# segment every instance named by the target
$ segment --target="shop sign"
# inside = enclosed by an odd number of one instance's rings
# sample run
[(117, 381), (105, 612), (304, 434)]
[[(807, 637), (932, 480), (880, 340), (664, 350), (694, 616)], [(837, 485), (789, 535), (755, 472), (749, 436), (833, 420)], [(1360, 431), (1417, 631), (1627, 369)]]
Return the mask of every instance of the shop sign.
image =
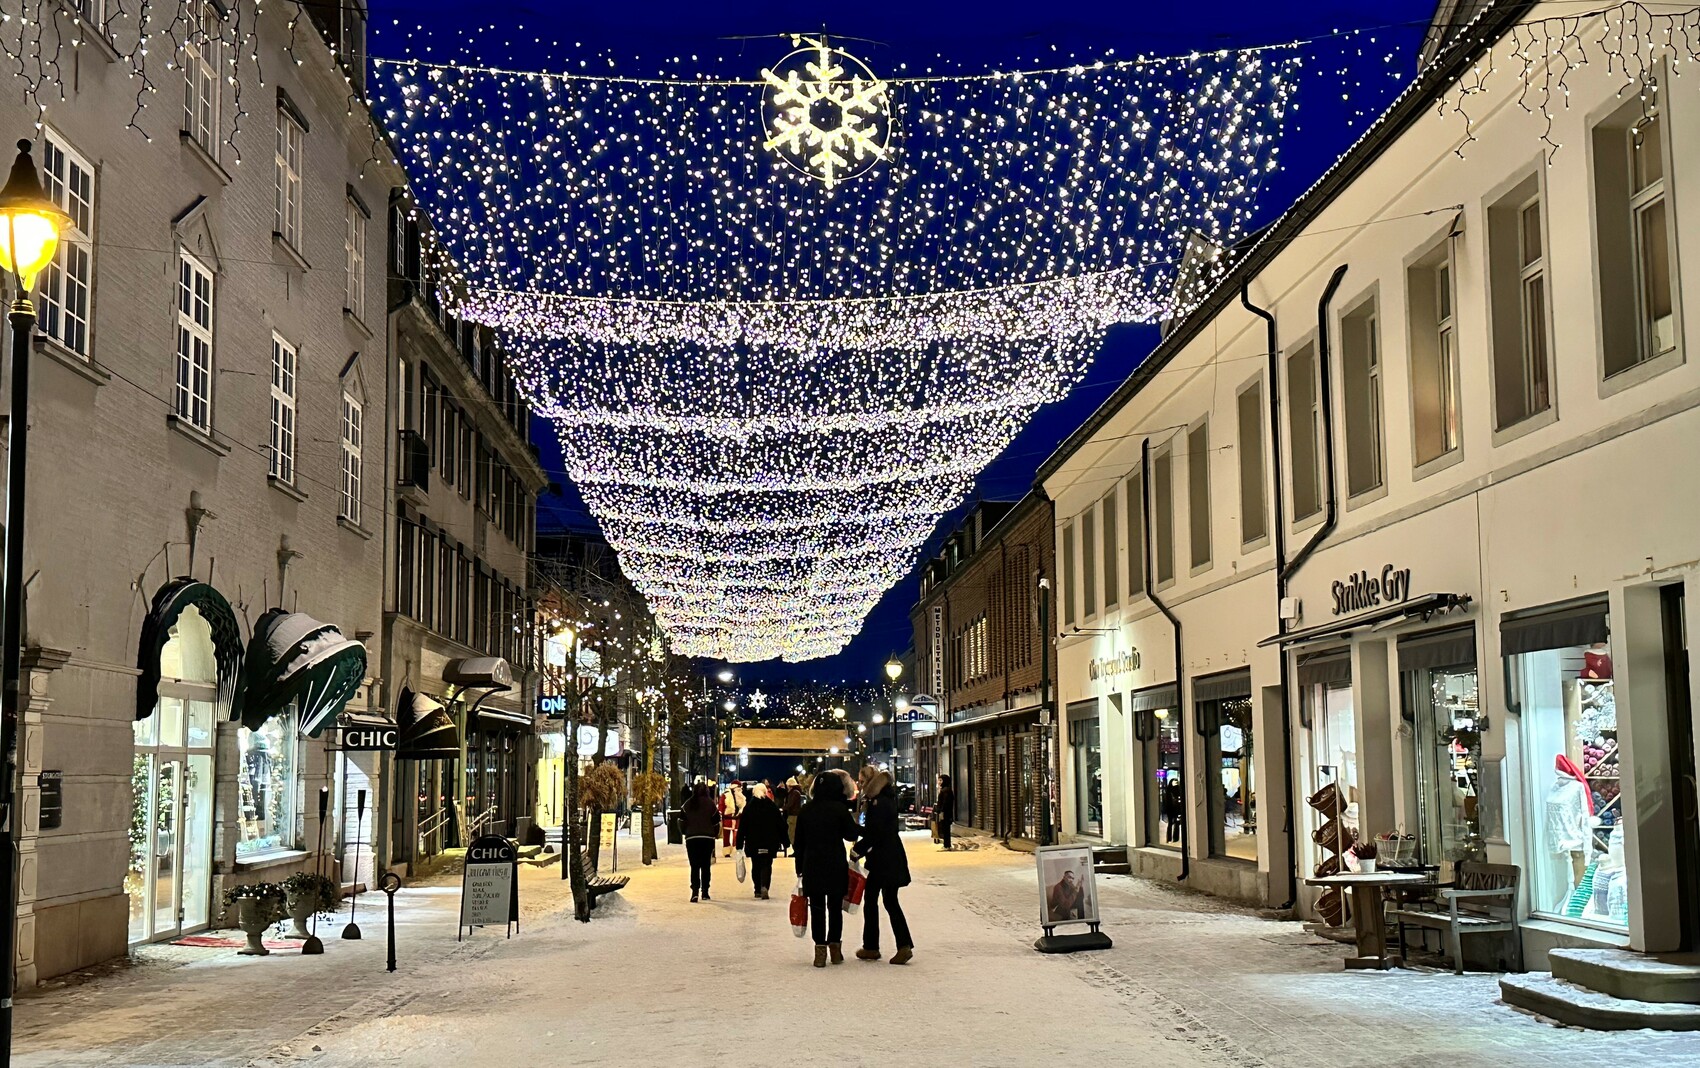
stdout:
[(931, 650), (930, 661), (932, 680), (932, 691), (936, 694), (944, 694), (944, 648), (943, 605), (935, 605), (932, 610), (930, 645)]
[(1141, 656), (1137, 647), (1133, 649), (1106, 657), (1093, 659), (1089, 664), (1089, 676), (1092, 680), (1109, 679), (1138, 670), (1141, 666)]
[(342, 728), (340, 735), (340, 748), (346, 751), (393, 751), (398, 747), (399, 728), (395, 726), (374, 726), (355, 726)]
[(564, 718), (567, 712), (568, 704), (568, 699), (566, 695), (539, 695), (537, 703), (538, 714), (550, 718)]
[(517, 849), (509, 839), (496, 835), (485, 835), (474, 840), (468, 848), (464, 862), (460, 928), (501, 924), (508, 928), (509, 935), (517, 927), (519, 916), (517, 877)]
[(1364, 570), (1332, 584), (1332, 615), (1337, 615), (1369, 610), (1379, 606), (1399, 604), (1409, 599), (1411, 591), (1411, 570), (1398, 568), (1391, 564), (1386, 564), (1378, 576)]
[(55, 829), (61, 827), (63, 808), (63, 770), (44, 770), (39, 773), (40, 798), (39, 817), (39, 828), (44, 829)]
[[(589, 725), (579, 725), (577, 737), (577, 753), (581, 756), (594, 756), (600, 728)], [(619, 731), (611, 728), (608, 733), (603, 756), (617, 756), (621, 750)]]

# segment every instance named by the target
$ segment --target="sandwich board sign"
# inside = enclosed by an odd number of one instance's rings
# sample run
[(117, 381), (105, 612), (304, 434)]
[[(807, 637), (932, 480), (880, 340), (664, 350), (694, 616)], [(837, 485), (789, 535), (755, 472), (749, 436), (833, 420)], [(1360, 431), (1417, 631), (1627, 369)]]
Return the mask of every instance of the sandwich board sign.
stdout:
[(513, 842), (499, 835), (485, 835), (474, 840), (467, 850), (463, 873), (462, 898), (457, 942), (464, 929), (503, 923), (509, 936), (518, 928), (519, 915), (517, 877), (517, 850)]

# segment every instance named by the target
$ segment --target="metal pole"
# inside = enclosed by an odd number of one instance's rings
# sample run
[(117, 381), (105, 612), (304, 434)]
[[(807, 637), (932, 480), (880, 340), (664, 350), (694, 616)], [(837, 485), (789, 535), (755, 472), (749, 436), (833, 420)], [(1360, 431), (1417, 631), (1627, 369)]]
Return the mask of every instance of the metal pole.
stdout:
[(1041, 576), (1038, 582), (1038, 610), (1041, 669), (1041, 725), (1040, 736), (1043, 764), (1042, 816), (1040, 827), (1040, 842), (1044, 845), (1054, 844), (1052, 817), (1052, 737), (1055, 715), (1051, 700), (1050, 657), (1051, 638), (1049, 619), (1049, 580)]
[(30, 360), (29, 341), (36, 313), (21, 289), (10, 309), (12, 375), (8, 435), (8, 479), (5, 521), (4, 572), (0, 584), (0, 716), (0, 881), (6, 915), (0, 932), (0, 1068), (11, 1064), (17, 951), (18, 873), (14, 826), (17, 777), (16, 760), (21, 699), (22, 617), (26, 481), (27, 429)]

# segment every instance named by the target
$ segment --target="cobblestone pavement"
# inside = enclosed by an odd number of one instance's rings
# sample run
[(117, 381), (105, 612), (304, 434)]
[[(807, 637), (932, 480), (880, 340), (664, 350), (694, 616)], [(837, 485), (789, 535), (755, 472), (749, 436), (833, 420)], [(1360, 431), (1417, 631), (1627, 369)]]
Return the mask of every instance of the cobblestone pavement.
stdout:
[[(327, 925), (326, 955), (238, 958), (232, 951), (153, 947), (126, 964), (71, 978), (19, 1000), (17, 1064), (27, 1066), (260, 1066), (278, 1068), (454, 1065), (745, 1064), (806, 1055), (842, 1064), (1014, 1065), (1072, 1063), (1296, 1066), (1548, 1065), (1583, 1061), (1620, 1066), (1700, 1064), (1700, 1038), (1649, 1033), (1597, 1034), (1558, 1027), (1500, 1004), (1493, 976), (1419, 970), (1385, 974), (1343, 972), (1344, 947), (1312, 937), (1296, 923), (1276, 921), (1169, 885), (1113, 876), (1099, 882), (1111, 951), (1054, 958), (1032, 952), (1036, 898), (1031, 858), (993, 846), (943, 855), (921, 837), (909, 843), (917, 883), (903, 894), (919, 948), (908, 968), (857, 962), (820, 972), (809, 967), (807, 942), (793, 937), (784, 914), (790, 884), (780, 860), (772, 901), (758, 901), (719, 864), (712, 904), (689, 905), (682, 856), (669, 849), (658, 866), (637, 869), (627, 890), (605, 901), (592, 925), (573, 923), (556, 869), (522, 872), (523, 930), (510, 941), (486, 930), (461, 943), (453, 940), (458, 885), (450, 881), (403, 891), (398, 973), (386, 974), (379, 902), (362, 906), (363, 941), (338, 940), (343, 918)], [(859, 942), (861, 918), (846, 917), (846, 951)]]

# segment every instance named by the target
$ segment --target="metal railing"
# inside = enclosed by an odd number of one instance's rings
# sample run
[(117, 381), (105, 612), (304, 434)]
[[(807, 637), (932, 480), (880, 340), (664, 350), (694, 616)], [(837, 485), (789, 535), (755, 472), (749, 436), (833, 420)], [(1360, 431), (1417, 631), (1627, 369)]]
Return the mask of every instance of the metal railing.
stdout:
[(450, 820), (451, 814), (448, 809), (443, 809), (420, 824), (418, 828), (418, 846), (421, 853), (429, 853), (428, 839), (443, 829)]
[(468, 825), (467, 838), (469, 842), (476, 837), (495, 821), (498, 810), (497, 805), (493, 804), (491, 806), (472, 819)]

